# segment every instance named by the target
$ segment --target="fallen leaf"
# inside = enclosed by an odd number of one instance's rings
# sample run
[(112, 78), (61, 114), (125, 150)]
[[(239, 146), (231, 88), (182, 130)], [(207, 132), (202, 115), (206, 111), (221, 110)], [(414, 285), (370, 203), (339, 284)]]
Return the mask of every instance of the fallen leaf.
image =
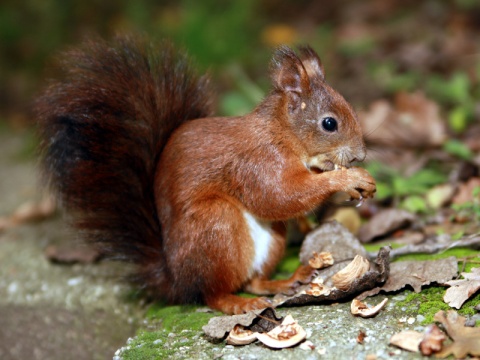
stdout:
[(376, 214), (365, 224), (360, 228), (358, 236), (360, 241), (363, 243), (369, 242), (379, 237), (385, 236), (401, 228), (403, 228), (415, 221), (415, 215), (404, 210), (396, 209), (386, 209)]
[(296, 293), (294, 295), (286, 294), (277, 294), (273, 299), (274, 306), (295, 306), (311, 304), (318, 304), (350, 298), (365, 291), (385, 282), (389, 275), (389, 248), (381, 248), (375, 261), (369, 264), (370, 269), (361, 276), (355, 279), (346, 290), (335, 288), (331, 279), (333, 275), (346, 266), (345, 263), (335, 263), (334, 265), (324, 269), (318, 270), (318, 276), (314, 279), (312, 283), (300, 286), (295, 289)]
[(388, 298), (383, 299), (380, 303), (373, 307), (371, 307), (366, 303), (362, 302), (358, 299), (354, 299), (351, 304), (351, 312), (353, 315), (357, 315), (364, 318), (372, 317), (379, 313), (381, 309), (383, 309), (387, 302), (388, 302)]
[(452, 280), (445, 283), (450, 286), (447, 290), (443, 298), (446, 303), (455, 308), (460, 309), (464, 302), (467, 300), (480, 289), (480, 268), (472, 268), (471, 273), (461, 273), (464, 279), (456, 280)]
[(44, 253), (47, 259), (51, 261), (51, 262), (65, 264), (81, 263), (85, 264), (92, 263), (100, 259), (101, 253), (96, 249), (92, 247), (71, 245), (61, 247), (53, 245), (49, 245), (45, 250)]
[(426, 328), (424, 333), (412, 330), (403, 331), (392, 336), (390, 340), (390, 344), (411, 352), (420, 352), (424, 355), (428, 356), (441, 350), (443, 343), (446, 339), (446, 335), (434, 324)]
[(4, 230), (8, 228), (23, 224), (24, 223), (42, 220), (52, 215), (56, 210), (56, 204), (55, 200), (51, 197), (48, 196), (39, 201), (28, 201), (20, 205), (11, 215), (0, 218), (0, 230)]
[(447, 338), (445, 334), (434, 324), (432, 324), (426, 328), (424, 336), (420, 344), (419, 345), (419, 349), (422, 355), (428, 356), (434, 353), (438, 352), (442, 349), (443, 343)]
[(424, 94), (420, 92), (416, 92), (411, 94), (403, 93), (398, 93), (395, 98), (393, 105), (386, 100), (379, 100), (373, 103), (368, 112), (359, 112), (360, 121), (365, 134), (369, 134), (368, 138), (371, 143), (392, 147), (413, 148), (418, 148), (433, 147), (441, 145), (446, 138), (446, 128), (445, 123), (441, 117), (438, 105), (434, 102), (426, 98)]
[(55, 212), (56, 208), (56, 203), (53, 197), (46, 197), (39, 201), (29, 201), (23, 204), (17, 208), (11, 217), (13, 224), (19, 224), (32, 221), (37, 221), (45, 218), (51, 215)]
[(435, 314), (434, 319), (442, 324), (450, 337), (453, 341), (452, 343), (447, 345), (439, 352), (435, 356), (443, 358), (453, 354), (457, 358), (463, 358), (467, 355), (477, 356), (480, 355), (480, 328), (476, 327), (465, 327), (466, 318), (460, 316), (455, 310), (449, 310), (446, 316), (444, 311), (440, 311)]
[(452, 202), (455, 204), (464, 204), (464, 203), (473, 201), (473, 192), (476, 187), (480, 187), (480, 178), (476, 177), (472, 177), (474, 178), (470, 178), (467, 182), (459, 184), (459, 187), (455, 196), (453, 197)]
[(349, 259), (353, 259), (356, 255), (360, 255), (366, 257), (367, 253), (357, 238), (342, 225), (336, 221), (330, 221), (324, 223), (313, 231), (307, 234), (301, 248), (299, 256), (302, 264), (307, 265), (312, 256), (313, 253), (330, 252), (335, 262), (340, 262)]
[(419, 346), (424, 336), (421, 332), (416, 331), (412, 330), (406, 330), (408, 331), (403, 331), (399, 333), (394, 334), (390, 339), (390, 344), (398, 347), (405, 350), (413, 352), (419, 352)]
[(356, 297), (361, 300), (369, 296), (375, 295), (381, 292), (390, 292), (399, 290), (407, 286), (411, 286), (415, 292), (420, 292), (422, 286), (428, 285), (432, 283), (438, 283), (442, 284), (456, 276), (458, 271), (457, 262), (457, 258), (453, 256), (444, 259), (425, 261), (398, 261), (390, 264), (390, 274), (384, 285), (367, 291)]
[(296, 345), (302, 341), (306, 338), (306, 333), (304, 329), (295, 321), (291, 315), (287, 315), (284, 319), (281, 324), (270, 331), (266, 333), (257, 333), (256, 336), (258, 340), (268, 347), (277, 349), (282, 348), (287, 348)]

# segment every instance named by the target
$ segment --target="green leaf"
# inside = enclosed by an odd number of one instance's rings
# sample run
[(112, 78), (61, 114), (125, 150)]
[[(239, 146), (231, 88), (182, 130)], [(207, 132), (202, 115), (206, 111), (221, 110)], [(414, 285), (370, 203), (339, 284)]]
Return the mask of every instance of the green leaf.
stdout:
[(456, 133), (460, 133), (464, 132), (467, 126), (468, 122), (468, 112), (464, 107), (460, 106), (457, 107), (450, 111), (448, 118), (448, 122), (451, 129)]
[(464, 160), (470, 160), (473, 158), (473, 154), (471, 151), (465, 144), (458, 140), (454, 139), (449, 139), (451, 140), (446, 141), (443, 147), (443, 150), (452, 155)]
[(393, 196), (394, 194), (392, 187), (385, 183), (381, 182), (377, 182), (376, 185), (376, 189), (375, 198), (379, 200), (383, 200)]
[(428, 207), (424, 198), (419, 196), (410, 196), (405, 198), (403, 202), (401, 203), (400, 207), (410, 212), (415, 213), (425, 213), (428, 211)]

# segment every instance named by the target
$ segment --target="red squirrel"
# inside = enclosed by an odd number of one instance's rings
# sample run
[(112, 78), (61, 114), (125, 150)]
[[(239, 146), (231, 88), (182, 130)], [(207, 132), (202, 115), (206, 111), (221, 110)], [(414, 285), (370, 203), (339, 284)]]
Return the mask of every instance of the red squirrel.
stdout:
[(361, 128), (351, 104), (325, 82), (324, 69), (318, 56), (311, 47), (302, 47), (296, 52), (284, 45), (275, 51), (271, 64), (272, 90), (250, 114), (236, 117), (212, 117), (212, 93), (207, 75), (197, 75), (186, 56), (167, 43), (153, 44), (145, 40), (121, 37), (110, 43), (102, 40), (90, 41), (63, 56), (62, 75), (51, 83), (37, 102), (36, 110), (42, 142), (43, 173), (77, 228), (85, 238), (99, 245), (102, 251), (115, 258), (136, 263), (138, 271), (132, 277), (152, 294), (171, 303), (202, 303), (228, 314), (240, 313), (270, 305), (266, 297), (246, 298), (235, 295), (241, 289), (261, 296), (282, 292), (301, 282), (309, 281), (315, 269), (302, 265), (288, 280), (268, 280), (286, 249), (285, 221), (304, 214), (324, 204), (330, 196), (339, 191), (347, 192), (353, 199), (372, 197), (375, 190), (375, 181), (364, 169), (350, 166), (353, 161), (361, 161), (367, 156)]

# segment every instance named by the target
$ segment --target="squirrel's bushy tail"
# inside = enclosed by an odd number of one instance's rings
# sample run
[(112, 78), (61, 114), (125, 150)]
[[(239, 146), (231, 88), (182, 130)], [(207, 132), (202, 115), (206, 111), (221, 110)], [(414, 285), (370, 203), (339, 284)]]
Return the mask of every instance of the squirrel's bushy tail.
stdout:
[(210, 116), (212, 94), (208, 85), (208, 78), (195, 73), (185, 55), (177, 52), (169, 43), (152, 44), (143, 39), (119, 38), (111, 44), (100, 40), (87, 42), (79, 49), (67, 52), (61, 62), (61, 77), (52, 83), (38, 100), (36, 110), (42, 143), (42, 166), (45, 177), (70, 215), (74, 226), (81, 230), (87, 240), (97, 243), (106, 255), (140, 264), (138, 278), (146, 286), (163, 286), (165, 282), (164, 263), (161, 248), (161, 230), (157, 215), (153, 190), (154, 176), (159, 157), (171, 133), (185, 121)]

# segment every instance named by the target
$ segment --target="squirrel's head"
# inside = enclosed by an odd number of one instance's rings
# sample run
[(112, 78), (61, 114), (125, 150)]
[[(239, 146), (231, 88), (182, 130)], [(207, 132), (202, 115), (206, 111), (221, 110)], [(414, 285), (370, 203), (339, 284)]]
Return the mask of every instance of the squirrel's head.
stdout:
[(361, 128), (356, 114), (349, 103), (342, 96), (326, 83), (322, 64), (318, 56), (311, 47), (300, 47), (298, 55), (288, 47), (284, 46), (276, 51), (272, 63), (272, 78), (275, 92), (280, 94), (283, 104), (281, 111), (284, 112), (282, 118), (287, 119), (288, 125), (300, 141), (304, 148), (303, 160), (307, 167), (322, 170), (332, 170), (336, 165), (349, 166), (352, 162), (365, 160), (366, 151)]

